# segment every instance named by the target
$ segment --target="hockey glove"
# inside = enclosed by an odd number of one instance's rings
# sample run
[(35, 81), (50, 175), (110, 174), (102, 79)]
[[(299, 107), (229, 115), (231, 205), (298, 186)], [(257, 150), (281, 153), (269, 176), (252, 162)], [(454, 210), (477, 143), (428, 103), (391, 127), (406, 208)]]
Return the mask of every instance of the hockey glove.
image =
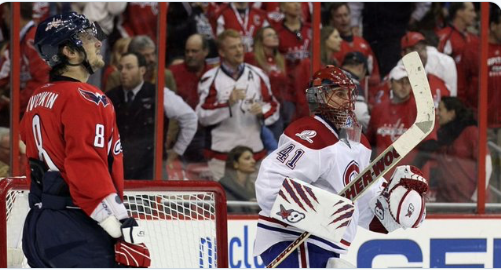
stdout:
[(128, 218), (122, 221), (121, 232), (122, 230), (122, 237), (118, 239), (115, 245), (115, 260), (121, 265), (133, 267), (140, 267), (142, 268), (149, 267), (151, 263), (150, 254), (148, 249), (144, 243), (145, 231), (139, 227), (137, 223), (134, 218)]
[(424, 220), (426, 215), (424, 195), (428, 189), (428, 185), (421, 172), (418, 168), (408, 165), (397, 167), (390, 181), (379, 196), (372, 199), (370, 203), (371, 209), (377, 218), (389, 233), (399, 228), (417, 228)]

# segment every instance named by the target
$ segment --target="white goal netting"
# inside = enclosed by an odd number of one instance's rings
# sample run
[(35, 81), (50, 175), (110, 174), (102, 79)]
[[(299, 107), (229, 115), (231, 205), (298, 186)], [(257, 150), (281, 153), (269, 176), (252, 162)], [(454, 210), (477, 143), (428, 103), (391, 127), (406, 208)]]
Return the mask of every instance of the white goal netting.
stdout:
[[(196, 186), (190, 186), (190, 181), (133, 181), (136, 183), (126, 183), (124, 202), (131, 216), (135, 217), (140, 225), (146, 227), (147, 237), (146, 244), (149, 248), (152, 261), (151, 268), (207, 268), (226, 267), (227, 254), (226, 221), (226, 206), (220, 203), (224, 201), (216, 183), (212, 182), (195, 181)], [(6, 235), (0, 230), (0, 267), (27, 267), (22, 250), (22, 231), (25, 217), (29, 209), (27, 187), (22, 185), (24, 179), (5, 179), (0, 181), (0, 193), (5, 199), (5, 203), (0, 203), (0, 214), (1, 222), (6, 224)], [(7, 246), (7, 254), (3, 254), (3, 245)], [(9, 184), (1, 183), (9, 180)]]

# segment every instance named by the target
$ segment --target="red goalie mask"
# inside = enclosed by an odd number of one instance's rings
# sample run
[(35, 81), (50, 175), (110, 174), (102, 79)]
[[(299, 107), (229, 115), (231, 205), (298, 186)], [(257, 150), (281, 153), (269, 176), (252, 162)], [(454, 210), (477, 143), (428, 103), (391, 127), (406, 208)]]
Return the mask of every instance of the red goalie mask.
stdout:
[(307, 100), (309, 105), (310, 111), (315, 114), (318, 114), (335, 124), (337, 128), (351, 128), (356, 122), (356, 118), (354, 114), (356, 95), (356, 86), (345, 71), (333, 66), (327, 66), (327, 67), (316, 72), (313, 76), (310, 82), (310, 86), (306, 91)]

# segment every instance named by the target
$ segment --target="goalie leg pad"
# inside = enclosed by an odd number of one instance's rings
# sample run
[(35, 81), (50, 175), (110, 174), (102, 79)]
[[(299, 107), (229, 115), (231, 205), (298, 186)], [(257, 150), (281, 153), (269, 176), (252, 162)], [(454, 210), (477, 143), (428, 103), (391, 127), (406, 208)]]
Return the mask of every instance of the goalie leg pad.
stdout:
[(271, 211), (270, 216), (278, 220), (295, 227), (309, 232), (316, 236), (336, 242), (340, 242), (352, 218), (354, 211), (354, 205), (352, 201), (336, 194), (327, 191), (298, 180), (286, 178), (283, 183), (276, 200)]

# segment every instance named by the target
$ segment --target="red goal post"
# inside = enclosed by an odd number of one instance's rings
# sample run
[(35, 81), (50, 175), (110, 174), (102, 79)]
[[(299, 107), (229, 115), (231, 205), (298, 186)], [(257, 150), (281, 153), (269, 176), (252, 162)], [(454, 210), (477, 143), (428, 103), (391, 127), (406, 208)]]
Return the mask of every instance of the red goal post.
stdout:
[[(147, 244), (150, 250), (152, 259), (152, 268), (228, 268), (227, 216), (226, 197), (223, 189), (217, 182), (207, 181), (125, 181), (124, 202), (131, 216), (135, 217), (141, 226), (145, 227), (149, 237)], [(24, 219), (29, 209), (27, 202), (28, 187), (26, 178), (0, 178), (0, 267), (15, 267), (19, 268), (26, 264), (22, 253), (21, 238)]]

